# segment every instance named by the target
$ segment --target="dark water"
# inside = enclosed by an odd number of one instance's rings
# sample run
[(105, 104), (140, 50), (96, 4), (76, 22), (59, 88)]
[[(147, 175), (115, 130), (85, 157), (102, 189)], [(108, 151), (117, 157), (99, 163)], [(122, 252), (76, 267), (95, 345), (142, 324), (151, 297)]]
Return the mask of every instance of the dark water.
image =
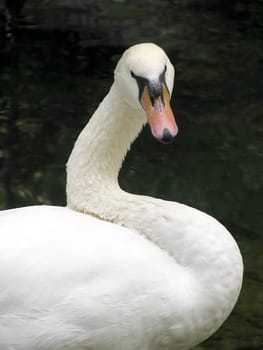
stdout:
[[(128, 191), (186, 203), (207, 212), (216, 217), (230, 229), (241, 249), (245, 266), (245, 275), (243, 289), (237, 305), (231, 316), (214, 336), (197, 348), (202, 349), (263, 349), (263, 271), (263, 201), (263, 42), (263, 1), (150, 1), (139, 2), (111, 1), (44, 1), (40, 3), (33, 1), (25, 1), (19, 16), (19, 2), (13, 1), (11, 7), (0, 16), (0, 208), (6, 208), (41, 203), (65, 205), (65, 172), (64, 165), (71, 150), (75, 139), (108, 89), (112, 81), (112, 71), (122, 51), (133, 43), (144, 41), (154, 41), (165, 48), (176, 68), (176, 85), (172, 101), (173, 108), (180, 131), (173, 145), (162, 145), (153, 139), (147, 127), (139, 136), (127, 158), (120, 175), (120, 184)], [(4, 1), (0, 2), (0, 8), (4, 9)]]

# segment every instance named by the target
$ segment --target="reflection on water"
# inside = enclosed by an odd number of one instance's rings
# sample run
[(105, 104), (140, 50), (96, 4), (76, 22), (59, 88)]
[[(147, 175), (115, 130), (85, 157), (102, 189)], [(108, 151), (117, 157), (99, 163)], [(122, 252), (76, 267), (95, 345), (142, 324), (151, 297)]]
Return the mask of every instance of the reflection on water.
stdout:
[(96, 2), (96, 6), (88, 6), (86, 1), (77, 1), (73, 8), (69, 1), (56, 2), (56, 8), (49, 1), (37, 5), (32, 1), (25, 1), (18, 29), (12, 21), (7, 29), (1, 16), (0, 136), (0, 207), (4, 208), (38, 203), (65, 204), (65, 164), (76, 137), (110, 86), (112, 79), (112, 71), (121, 52), (129, 45), (141, 41), (155, 41), (165, 48), (176, 67), (176, 86), (172, 102), (180, 133), (172, 145), (162, 145), (152, 139), (147, 126), (135, 143), (120, 174), (120, 184), (128, 191), (186, 203), (214, 215), (230, 229), (240, 246), (245, 262), (245, 277), (243, 290), (235, 311), (221, 329), (198, 349), (262, 349), (262, 286), (263, 282), (262, 265), (263, 260), (262, 253), (263, 135), (263, 77), (262, 24), (263, 2), (227, 1), (146, 1), (138, 8), (136, 0), (133, 5), (118, 1), (106, 6), (103, 1)]

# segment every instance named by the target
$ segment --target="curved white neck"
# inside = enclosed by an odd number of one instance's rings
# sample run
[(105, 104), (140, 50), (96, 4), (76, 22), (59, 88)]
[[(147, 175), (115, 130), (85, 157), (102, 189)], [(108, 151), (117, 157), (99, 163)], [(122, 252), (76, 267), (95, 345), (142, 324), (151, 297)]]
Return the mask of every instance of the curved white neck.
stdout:
[[(124, 158), (132, 142), (137, 136), (146, 120), (142, 111), (137, 109), (133, 109), (121, 99), (114, 84), (113, 84), (108, 94), (101, 103), (88, 123), (79, 136), (75, 144), (67, 165), (67, 194), (68, 202), (76, 205), (79, 198), (86, 194), (90, 195), (101, 189), (105, 191), (105, 187), (110, 187), (117, 184), (118, 174)], [(91, 198), (85, 197), (82, 210), (86, 212), (91, 209), (86, 207)], [(74, 184), (70, 183), (72, 178), (74, 179)]]
[[(231, 311), (238, 297), (242, 281), (242, 260), (237, 245), (226, 229), (213, 218), (197, 210), (175, 202), (170, 202), (148, 197), (129, 194), (120, 189), (118, 183), (118, 173), (127, 151), (146, 121), (142, 110), (133, 109), (123, 101), (114, 83), (109, 93), (102, 102), (87, 125), (81, 133), (75, 144), (67, 165), (67, 198), (69, 207), (127, 227), (136, 231), (158, 246), (171, 256), (175, 263), (176, 269), (175, 273), (179, 274), (183, 271), (186, 289), (192, 295), (193, 305), (188, 305), (189, 312), (196, 313), (196, 323), (190, 326), (197, 328), (196, 334), (200, 333), (200, 341), (210, 335), (225, 319)], [(199, 287), (192, 290), (191, 281), (195, 280), (194, 285)], [(214, 311), (216, 304), (218, 312)], [(201, 313), (202, 319), (198, 318)]]

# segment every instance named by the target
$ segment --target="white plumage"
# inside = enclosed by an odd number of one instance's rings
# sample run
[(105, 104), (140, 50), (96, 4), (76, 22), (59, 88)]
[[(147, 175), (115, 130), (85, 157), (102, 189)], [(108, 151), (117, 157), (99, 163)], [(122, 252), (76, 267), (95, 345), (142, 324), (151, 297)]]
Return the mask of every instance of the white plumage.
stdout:
[[(141, 44), (132, 47), (125, 52), (117, 66), (113, 86), (77, 140), (67, 166), (67, 191), (68, 207), (36, 206), (4, 211), (0, 213), (0, 349), (19, 350), (130, 350), (189, 349), (211, 335), (224, 321), (236, 303), (242, 283), (243, 264), (239, 249), (229, 232), (215, 219), (193, 208), (174, 202), (126, 193), (119, 188), (117, 177), (124, 156), (148, 117), (154, 135), (162, 140), (175, 136), (177, 129), (167, 110), (169, 103), (167, 99), (173, 88), (173, 67), (164, 52), (158, 46), (151, 44)], [(139, 83), (134, 76), (144, 78)], [(161, 115), (151, 117), (153, 112)], [(161, 124), (156, 122), (160, 116)]]

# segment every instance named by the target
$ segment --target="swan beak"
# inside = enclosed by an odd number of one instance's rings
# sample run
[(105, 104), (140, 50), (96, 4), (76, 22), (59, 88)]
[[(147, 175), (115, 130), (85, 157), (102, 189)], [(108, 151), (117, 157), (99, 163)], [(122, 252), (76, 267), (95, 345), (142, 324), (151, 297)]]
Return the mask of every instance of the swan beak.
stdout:
[(146, 113), (147, 117), (153, 136), (163, 143), (170, 143), (177, 134), (178, 130), (170, 104), (170, 95), (168, 90), (165, 84), (162, 84), (162, 94), (159, 96), (152, 97), (151, 91), (149, 91), (149, 86), (145, 86), (140, 99), (142, 105)]

